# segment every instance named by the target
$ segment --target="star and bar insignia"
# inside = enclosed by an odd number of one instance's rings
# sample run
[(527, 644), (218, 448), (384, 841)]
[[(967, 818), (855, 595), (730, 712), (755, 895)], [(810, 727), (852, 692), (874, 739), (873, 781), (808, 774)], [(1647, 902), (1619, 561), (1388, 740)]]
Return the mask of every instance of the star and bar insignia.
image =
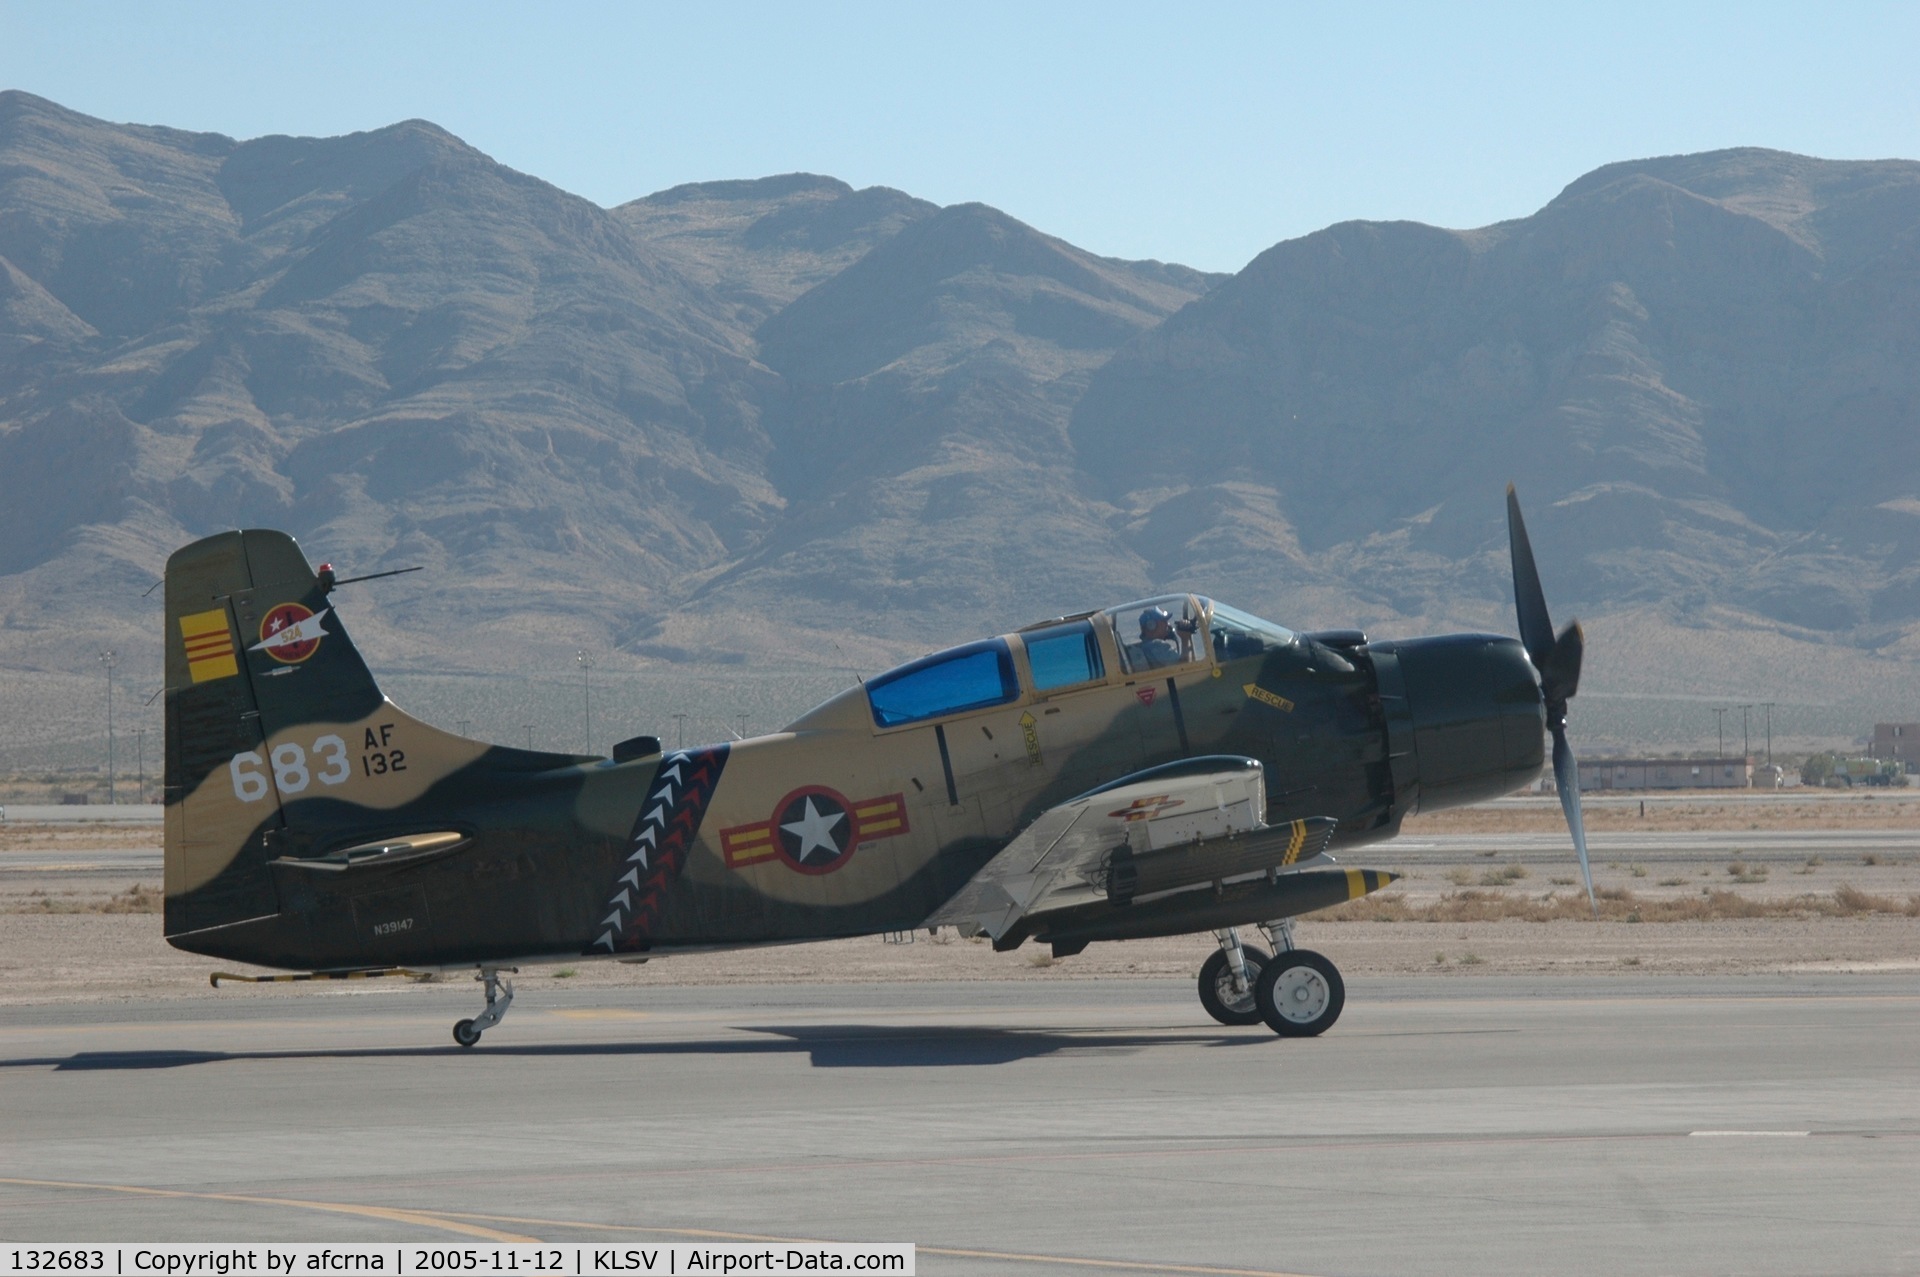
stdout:
[(877, 840), (909, 832), (909, 821), (902, 793), (851, 802), (834, 790), (821, 786), (808, 786), (790, 793), (777, 804), (773, 816), (765, 821), (720, 830), (722, 852), (729, 867), (740, 868), (776, 859), (801, 873), (824, 874), (843, 866), (855, 851)]

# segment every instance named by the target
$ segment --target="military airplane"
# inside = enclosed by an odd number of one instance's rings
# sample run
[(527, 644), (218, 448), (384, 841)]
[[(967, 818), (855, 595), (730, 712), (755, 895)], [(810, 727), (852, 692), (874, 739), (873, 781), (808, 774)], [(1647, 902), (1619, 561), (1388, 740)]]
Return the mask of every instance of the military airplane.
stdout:
[[(615, 745), (611, 758), (516, 749), (458, 737), (410, 716), (384, 697), (332, 606), (333, 568), (314, 570), (290, 536), (272, 530), (227, 531), (180, 548), (166, 566), (165, 938), (178, 949), (302, 974), (254, 979), (352, 978), (401, 972), (471, 970), (484, 985), (485, 1009), (453, 1026), (456, 1042), (470, 1047), (507, 1012), (520, 966), (591, 959), (624, 961), (776, 943), (951, 927), (1008, 951), (1031, 939), (1066, 957), (1095, 942), (1211, 931), (1219, 946), (1199, 971), (1199, 1000), (1214, 1020), (1300, 1037), (1324, 1032), (1342, 1013), (1345, 984), (1328, 958), (1293, 945), (1293, 918), (1380, 889), (1396, 875), (1340, 863), (1335, 854), (1393, 837), (1408, 814), (1483, 801), (1534, 782), (1550, 735), (1556, 781), (1591, 897), (1575, 767), (1564, 729), (1584, 650), (1578, 624), (1553, 632), (1516, 496), (1508, 487), (1508, 523), (1521, 639), (1470, 633), (1377, 642), (1356, 631), (1295, 632), (1202, 596), (1178, 593), (1053, 619), (937, 652), (864, 680), (770, 735), (667, 752), (649, 735)], [(1241, 928), (1259, 928), (1270, 949), (1243, 942)]]

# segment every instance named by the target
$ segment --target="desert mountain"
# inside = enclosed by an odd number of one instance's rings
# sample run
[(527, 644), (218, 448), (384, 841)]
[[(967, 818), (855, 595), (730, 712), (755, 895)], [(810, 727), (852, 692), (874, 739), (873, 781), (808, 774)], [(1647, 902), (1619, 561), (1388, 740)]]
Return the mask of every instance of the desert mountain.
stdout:
[[(1611, 165), (1580, 179), (1534, 216), (1466, 233), (1407, 223), (1348, 223), (1278, 246), (1104, 365), (1077, 406), (1072, 438), (1087, 474), (1144, 529), (1195, 493), (1238, 481), (1285, 513), (1309, 569), (1329, 568), (1408, 613), (1430, 612), (1449, 591), (1486, 596), (1503, 581), (1498, 482), (1511, 475), (1536, 508), (1534, 537), (1561, 598), (1588, 610), (1653, 605), (1680, 615), (1723, 607), (1758, 622), (1892, 643), (1920, 611), (1920, 164), (1830, 162), (1757, 149)], [(1174, 575), (1224, 568), (1216, 542), (1240, 531), (1233, 504), (1217, 501), (1214, 519), (1185, 519), (1160, 561)]]
[(1273, 247), (1232, 278), (1096, 256), (977, 203), (947, 207), (809, 174), (679, 187), (607, 210), (514, 171), (419, 120), (349, 137), (235, 139), (95, 120), (19, 92), (0, 94), (0, 666), (77, 670), (103, 642), (158, 660), (154, 599), (141, 599), (172, 547), (229, 525), (281, 525), (347, 573), (425, 564), (429, 572), (355, 597), (355, 628), (391, 665), (501, 671), (589, 646), (641, 661), (722, 662), (764, 654), (869, 669), (925, 646), (1172, 585), (1202, 587), (1299, 624), (1508, 624), (1500, 488), (1520, 481), (1556, 609), (1760, 629), (1893, 652), (1920, 648), (1920, 309), (1920, 164), (1832, 162), (1751, 150), (1613, 165), (1582, 178), (1534, 216), (1475, 231), (1353, 222)]

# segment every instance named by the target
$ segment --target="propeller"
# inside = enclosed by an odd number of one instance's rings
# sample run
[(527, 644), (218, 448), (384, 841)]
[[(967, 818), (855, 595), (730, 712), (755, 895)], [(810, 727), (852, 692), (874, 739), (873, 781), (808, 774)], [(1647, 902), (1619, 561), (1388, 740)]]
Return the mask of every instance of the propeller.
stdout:
[(1584, 650), (1584, 636), (1576, 620), (1555, 636), (1514, 485), (1507, 487), (1507, 511), (1515, 598), (1522, 644), (1540, 676), (1547, 725), (1553, 741), (1552, 760), (1557, 791), (1574, 843), (1590, 904), (1597, 919), (1598, 915), (1584, 831), (1577, 763), (1566, 734), (1568, 702), (1577, 692)]

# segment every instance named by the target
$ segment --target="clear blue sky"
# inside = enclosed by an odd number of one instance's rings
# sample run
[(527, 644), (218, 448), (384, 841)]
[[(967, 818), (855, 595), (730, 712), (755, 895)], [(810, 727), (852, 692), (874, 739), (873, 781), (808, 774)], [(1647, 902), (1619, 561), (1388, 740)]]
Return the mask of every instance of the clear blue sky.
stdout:
[(1754, 144), (1837, 158), (1920, 156), (1920, 5), (1347, 5), (723, 4), (272, 3), (86, 3), (82, 0), (0, 0), (0, 86), (29, 90), (91, 115), (251, 137), (268, 133), (336, 134), (424, 116), (506, 163), (608, 206), (682, 182), (807, 170), (903, 189), (939, 203), (979, 200), (1096, 252), (1234, 270), (1270, 244), (1346, 218), (1409, 218), (1458, 228), (1529, 214), (1582, 172), (1617, 159)]

